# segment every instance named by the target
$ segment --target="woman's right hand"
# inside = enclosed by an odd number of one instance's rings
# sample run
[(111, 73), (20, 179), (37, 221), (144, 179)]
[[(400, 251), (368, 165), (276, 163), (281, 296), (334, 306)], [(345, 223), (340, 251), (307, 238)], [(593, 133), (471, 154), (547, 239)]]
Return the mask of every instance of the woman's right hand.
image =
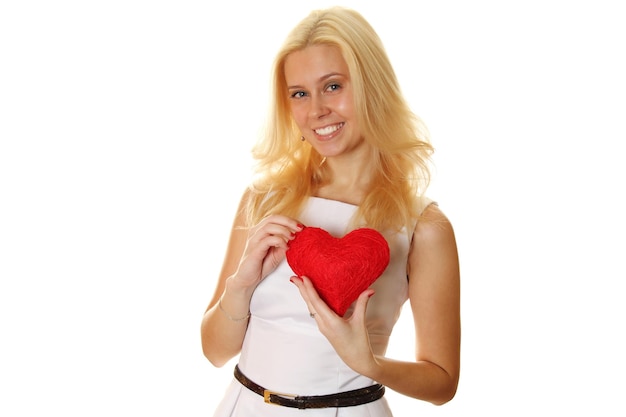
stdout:
[(288, 242), (294, 238), (296, 233), (302, 230), (303, 226), (293, 219), (280, 215), (271, 215), (249, 230), (244, 251), (237, 270), (233, 277), (232, 283), (243, 288), (253, 288), (271, 272), (275, 269), (284, 258), (288, 246)]

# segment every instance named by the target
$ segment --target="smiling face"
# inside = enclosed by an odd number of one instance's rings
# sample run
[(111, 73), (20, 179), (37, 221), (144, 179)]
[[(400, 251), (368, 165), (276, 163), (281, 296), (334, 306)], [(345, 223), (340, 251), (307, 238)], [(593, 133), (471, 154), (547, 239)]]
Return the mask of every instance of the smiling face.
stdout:
[(315, 45), (289, 54), (285, 59), (284, 70), (292, 116), (306, 140), (324, 157), (331, 157), (348, 154), (362, 147), (364, 142), (356, 119), (352, 87), (348, 67), (337, 47), (325, 45)]

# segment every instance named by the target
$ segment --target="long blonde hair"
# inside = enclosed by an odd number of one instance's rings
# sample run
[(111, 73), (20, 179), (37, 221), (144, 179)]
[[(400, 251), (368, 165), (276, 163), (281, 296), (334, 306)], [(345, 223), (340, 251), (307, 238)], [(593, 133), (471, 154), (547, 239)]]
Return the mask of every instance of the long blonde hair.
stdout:
[(297, 218), (307, 198), (315, 193), (316, 189), (330, 180), (321, 156), (308, 143), (300, 141), (300, 132), (291, 115), (284, 70), (284, 63), (287, 56), (308, 46), (321, 44), (337, 46), (346, 62), (353, 87), (355, 107), (363, 137), (372, 149), (371, 164), (374, 175), (369, 190), (359, 205), (355, 222), (380, 230), (399, 229), (412, 224), (419, 215), (420, 200), (430, 181), (429, 158), (433, 151), (427, 130), (422, 122), (410, 109), (401, 93), (396, 76), (380, 39), (369, 23), (356, 11), (340, 7), (313, 11), (290, 32), (274, 61), (272, 82), (273, 94), (265, 134), (251, 151), (256, 163), (256, 174), (251, 186), (246, 208), (248, 225), (253, 225), (269, 214), (281, 214)]

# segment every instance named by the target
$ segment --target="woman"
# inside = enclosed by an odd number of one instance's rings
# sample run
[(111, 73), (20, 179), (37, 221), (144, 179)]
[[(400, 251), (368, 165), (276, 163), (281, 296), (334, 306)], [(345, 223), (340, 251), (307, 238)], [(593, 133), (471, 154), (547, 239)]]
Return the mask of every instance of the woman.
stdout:
[[(239, 354), (234, 378), (214, 416), (294, 416), (307, 407), (307, 416), (392, 416), (384, 395), (384, 387), (433, 404), (443, 404), (454, 397), (458, 383), (460, 355), (460, 294), (458, 255), (452, 226), (440, 209), (423, 195), (429, 180), (428, 161), (432, 150), (424, 126), (411, 112), (401, 94), (393, 71), (377, 33), (357, 12), (342, 8), (332, 8), (313, 12), (292, 30), (274, 62), (273, 106), (267, 132), (252, 152), (258, 163), (253, 185), (244, 193), (234, 224), (216, 291), (204, 315), (201, 328), (203, 353), (213, 365), (220, 367)], [(369, 289), (363, 291), (343, 317), (338, 316), (321, 298), (309, 278), (295, 276), (285, 259), (289, 243), (306, 226), (320, 227), (338, 238), (357, 228), (366, 227), (379, 231), (387, 240), (391, 255), (388, 267)], [(392, 329), (407, 298), (410, 302), (416, 333), (415, 359), (408, 362), (384, 357)]]

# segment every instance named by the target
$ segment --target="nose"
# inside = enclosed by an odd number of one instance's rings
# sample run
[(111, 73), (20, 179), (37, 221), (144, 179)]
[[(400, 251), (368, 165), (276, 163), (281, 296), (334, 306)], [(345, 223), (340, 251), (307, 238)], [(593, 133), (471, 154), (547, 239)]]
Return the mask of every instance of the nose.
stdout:
[(330, 111), (328, 107), (324, 97), (321, 95), (315, 94), (311, 96), (309, 114), (310, 118), (317, 119), (323, 117), (329, 113)]

